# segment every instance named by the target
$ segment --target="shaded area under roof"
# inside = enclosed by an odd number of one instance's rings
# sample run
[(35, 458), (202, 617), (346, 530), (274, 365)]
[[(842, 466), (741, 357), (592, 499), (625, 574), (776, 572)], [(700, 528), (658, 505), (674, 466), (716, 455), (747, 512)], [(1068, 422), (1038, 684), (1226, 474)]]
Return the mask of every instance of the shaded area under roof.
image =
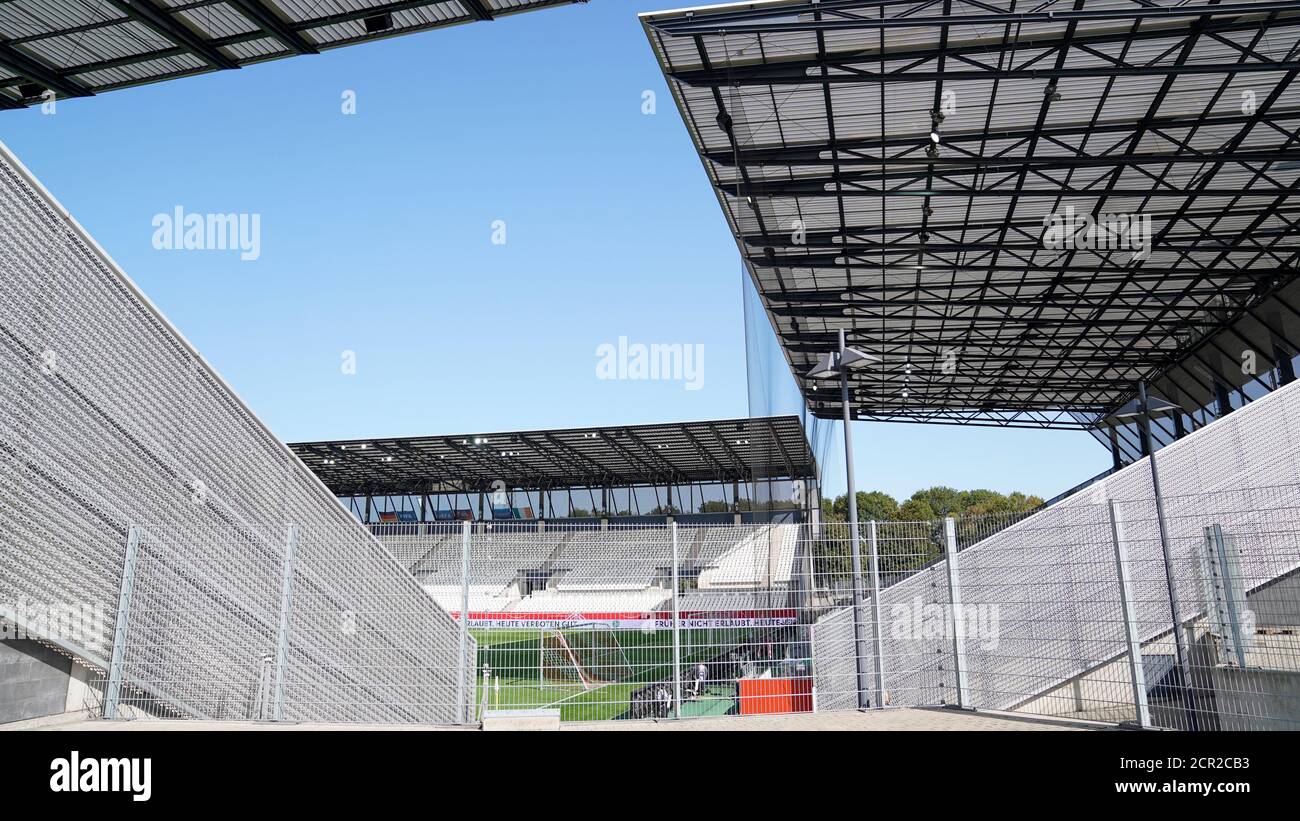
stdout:
[(48, 91), (60, 98), (91, 96), (104, 91), (219, 70), (236, 69), (249, 64), (328, 49), (391, 36), (476, 21), (490, 21), (502, 16), (585, 0), (228, 0), (0, 0), (0, 110), (41, 103)]
[(815, 479), (816, 464), (798, 416), (779, 416), (725, 420), (460, 435), (290, 443), (289, 447), (337, 496), (417, 494), (456, 491), (488, 491), (498, 488), (535, 490), (679, 484), (748, 482), (763, 479)]
[[(1088, 428), (1128, 400), (1141, 377), (1190, 413), (1216, 400), (1216, 384), (1238, 389), (1296, 354), (1300, 336), (1300, 230), (1300, 87), (1300, 8), (1295, 3), (1084, 0), (1039, 3), (882, 0), (776, 0), (642, 15), (642, 22), (794, 374), (817, 416), (840, 416), (839, 385), (803, 376), (844, 328), (850, 344), (884, 359), (850, 380), (863, 419)], [(1076, 229), (1050, 233), (1067, 218), (1120, 216), (1141, 222), (1132, 232), (1108, 231), (1103, 247)], [(1253, 374), (1241, 366), (1247, 351), (1258, 363)]]

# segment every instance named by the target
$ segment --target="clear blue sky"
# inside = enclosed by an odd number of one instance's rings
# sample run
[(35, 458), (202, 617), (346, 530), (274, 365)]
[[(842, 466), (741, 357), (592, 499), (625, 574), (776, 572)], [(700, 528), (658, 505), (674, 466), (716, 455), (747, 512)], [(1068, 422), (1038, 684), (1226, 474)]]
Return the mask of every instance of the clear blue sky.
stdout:
[[(652, 422), (747, 415), (745, 340), (737, 251), (635, 16), (636, 12), (679, 5), (599, 1), (433, 32), (61, 103), (54, 117), (35, 110), (0, 113), (2, 138), (275, 431), (287, 441)], [(1054, 494), (1108, 466), (1109, 454), (1087, 434), (856, 423), (858, 484), (903, 496), (932, 483)], [(261, 257), (247, 262), (232, 252), (154, 250), (152, 218), (178, 206), (188, 212), (261, 214)], [(688, 391), (681, 381), (598, 380), (596, 348), (623, 337), (635, 342), (703, 345), (703, 388)], [(842, 492), (842, 459), (825, 465), (826, 490)], [(344, 90), (357, 92), (357, 115), (339, 112)], [(640, 113), (646, 88), (659, 95), (656, 115)], [(492, 221), (506, 221), (506, 245), (492, 244)], [(342, 373), (343, 352), (356, 352), (356, 375)]]

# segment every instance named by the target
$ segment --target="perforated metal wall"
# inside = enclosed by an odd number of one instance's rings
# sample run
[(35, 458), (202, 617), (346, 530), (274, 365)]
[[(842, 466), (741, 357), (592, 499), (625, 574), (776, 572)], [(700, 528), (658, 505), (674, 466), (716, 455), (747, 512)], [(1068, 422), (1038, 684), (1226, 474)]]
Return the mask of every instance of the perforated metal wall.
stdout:
[[(1110, 665), (1126, 652), (1109, 502), (1114, 501), (1128, 562), (1138, 636), (1152, 655), (1172, 660), (1171, 614), (1149, 463), (1145, 459), (1046, 509), (1003, 528), (971, 520), (958, 520), (958, 528), (994, 533), (986, 539), (959, 539), (958, 561), (962, 607), (996, 610), (996, 641), (967, 641), (968, 706), (1004, 709), (1044, 706), (1034, 699)], [(1205, 640), (1203, 618), (1205, 581), (1197, 556), (1208, 526), (1219, 525), (1240, 552), (1240, 584), (1254, 592), (1291, 576), (1300, 566), (1300, 487), (1295, 480), (1300, 463), (1296, 418), (1300, 415), (1300, 385), (1289, 385), (1157, 452), (1180, 622), (1190, 646)], [(957, 703), (952, 635), (894, 638), (885, 630), (886, 688), (894, 705)], [(814, 629), (813, 645), (819, 709), (852, 708), (856, 701), (852, 610), (841, 608), (821, 617)], [(889, 586), (881, 594), (882, 618), (893, 621), (920, 606), (951, 606), (945, 556), (909, 578)], [(1109, 693), (1097, 701), (1128, 700), (1129, 674), (1112, 670), (1102, 676)], [(1191, 675), (1206, 678), (1192, 689), (1211, 689), (1208, 680), (1220, 658), (1198, 661), (1192, 648)], [(1176, 714), (1166, 726), (1187, 727), (1185, 720)], [(1284, 664), (1289, 670), (1297, 660), (1288, 654)], [(870, 604), (863, 615), (870, 633)]]
[(217, 718), (249, 717), (266, 655), (277, 649), (287, 525), (299, 526), (285, 703), (287, 719), (452, 722), (456, 714), (458, 638), (454, 621), (266, 428), (12, 155), (0, 144), (0, 567), (0, 604), (27, 601), (88, 603), (110, 613), (100, 635), (84, 638), (78, 655), (102, 665), (109, 654), (129, 525), (142, 525), (136, 604), (125, 657), (126, 695), (152, 708)]

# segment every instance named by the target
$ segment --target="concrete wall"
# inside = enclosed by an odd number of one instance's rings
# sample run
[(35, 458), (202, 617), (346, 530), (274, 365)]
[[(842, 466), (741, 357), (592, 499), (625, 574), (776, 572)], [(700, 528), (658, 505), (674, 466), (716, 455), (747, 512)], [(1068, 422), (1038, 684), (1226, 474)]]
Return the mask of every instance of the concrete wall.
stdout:
[[(1035, 698), (1016, 706), (1016, 711), (1032, 714), (1059, 716), (1120, 723), (1137, 721), (1132, 694), (1132, 675), (1128, 657), (1124, 654)], [(1218, 662), (1217, 648), (1203, 619), (1184, 627), (1188, 651), (1198, 730), (1220, 730), (1216, 709), (1217, 699), (1212, 672)], [(1189, 724), (1185, 706), (1180, 697), (1161, 686), (1159, 669), (1170, 669), (1159, 662), (1162, 657), (1172, 667), (1176, 650), (1172, 635), (1167, 634), (1142, 645), (1149, 716), (1154, 727), (1186, 729)]]
[(1286, 628), (1300, 626), (1300, 574), (1292, 574), (1247, 594), (1248, 605), (1254, 613), (1256, 626), (1263, 628)]
[(70, 685), (74, 680), (74, 665), (70, 659), (35, 641), (29, 640), (0, 641), (0, 724), (9, 722), (60, 714), (66, 711)]
[(1225, 730), (1300, 730), (1300, 672), (1252, 668), (1243, 669), (1218, 665), (1213, 671), (1220, 727)]

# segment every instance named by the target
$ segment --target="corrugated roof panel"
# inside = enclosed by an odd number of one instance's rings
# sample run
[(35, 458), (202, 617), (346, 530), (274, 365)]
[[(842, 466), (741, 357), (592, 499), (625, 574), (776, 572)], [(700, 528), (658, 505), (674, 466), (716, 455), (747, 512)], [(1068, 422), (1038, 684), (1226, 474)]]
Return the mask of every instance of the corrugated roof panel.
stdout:
[(241, 62), (255, 61), (282, 56), (288, 56), (293, 53), (280, 41), (274, 38), (260, 38), (260, 39), (238, 43), (223, 47), (222, 51)]
[(68, 35), (51, 37), (24, 43), (21, 48), (43, 62), (58, 69), (67, 69), (104, 61), (112, 61), (136, 55), (148, 54), (170, 47), (171, 43), (143, 26), (132, 22), (124, 22), (110, 28), (86, 31)]
[(674, 482), (713, 482), (750, 481), (756, 478), (812, 478), (817, 474), (815, 461), (798, 416), (787, 416), (591, 428), (299, 443), (289, 446), (338, 495), (372, 492), (413, 493), (430, 492), (430, 487), (490, 488), (497, 479), (509, 488), (619, 486)]
[(46, 0), (10, 0), (0, 4), (0, 38), (12, 40), (71, 29), (106, 21), (124, 19), (125, 15), (109, 4), (95, 0), (64, 0), (58, 3), (51, 3)]
[[(1069, 8), (999, 9), (996, 4), (953, 3), (950, 17), (935, 3), (789, 1), (643, 14), (649, 41), (666, 75), (795, 371), (818, 412), (839, 416), (838, 395), (802, 376), (839, 326), (851, 330), (851, 341), (886, 357), (864, 381), (896, 392), (907, 383), (903, 362), (928, 375), (943, 344), (959, 345), (977, 362), (999, 363), (1013, 350), (1022, 358), (981, 391), (1022, 402), (1099, 413), (1132, 389), (1113, 385), (1117, 369), (1133, 378), (1176, 366), (1228, 304), (1234, 312), (1269, 296), (1266, 288), (1296, 276), (1295, 241), (1286, 236), (1299, 150), (1289, 140), (1300, 118), (1300, 95), (1290, 83), (1300, 65), (1300, 12), (1261, 0), (1249, 11), (1124, 0), (1087, 0)], [(1150, 249), (1045, 246), (1045, 226), (1071, 210), (1078, 215), (1129, 215), (1150, 225)], [(955, 376), (930, 379), (911, 405), (920, 418), (970, 406), (972, 385)], [(1045, 367), (1077, 378), (1077, 387), (1033, 395)], [(1171, 349), (1169, 339), (1196, 311), (1169, 311), (1171, 302), (1206, 312)], [(1142, 367), (1129, 353), (1136, 350), (1173, 352)], [(1261, 279), (1258, 272), (1281, 270), (1281, 278)], [(1087, 350), (1065, 347), (1086, 337)]]
[(245, 15), (223, 3), (218, 3), (177, 11), (175, 16), (196, 32), (208, 39), (225, 38), (260, 31), (260, 27), (248, 19)]
[(75, 75), (75, 79), (97, 91), (112, 89), (160, 78), (176, 77), (210, 70), (210, 66), (203, 61), (189, 55), (160, 59), (102, 70), (88, 71)]
[[(255, 4), (240, 0), (157, 0), (152, 6), (120, 6), (101, 0), (0, 0), (0, 42), (0, 82), (0, 108), (17, 96), (17, 85), (53, 90), (61, 96), (81, 96), (101, 90), (168, 79), (216, 67), (233, 68), (240, 64), (287, 56), (479, 19), (461, 0), (416, 0), (395, 4), (388, 0), (262, 0)], [(505, 14), (568, 4), (582, 0), (532, 0), (487, 6), (495, 13)], [(83, 79), (85, 89), (64, 82), (67, 73)], [(41, 94), (27, 94), (25, 104), (39, 102)]]

